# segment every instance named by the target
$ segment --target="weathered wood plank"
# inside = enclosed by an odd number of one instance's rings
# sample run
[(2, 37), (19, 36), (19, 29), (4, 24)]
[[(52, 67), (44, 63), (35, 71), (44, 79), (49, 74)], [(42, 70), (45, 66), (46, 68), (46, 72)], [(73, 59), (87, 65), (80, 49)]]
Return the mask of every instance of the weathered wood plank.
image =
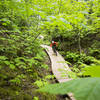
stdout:
[[(64, 58), (57, 52), (57, 56), (54, 54), (51, 47), (46, 45), (41, 45), (44, 49), (45, 47), (45, 49), (48, 54), (50, 58), (51, 62), (52, 71), (54, 75), (59, 83), (63, 82), (67, 82), (68, 81), (73, 79), (69, 78), (67, 72), (70, 71), (71, 71), (69, 67), (65, 62)], [(72, 94), (72, 93), (67, 94), (70, 96), (71, 100), (75, 100)], [(67, 100), (67, 98), (65, 99)]]
[[(67, 64), (66, 65), (65, 61), (61, 55), (57, 52), (57, 56), (54, 54), (51, 47), (44, 45), (41, 46), (44, 48), (45, 48), (50, 58), (52, 64), (51, 68), (52, 66), (52, 71), (56, 78), (59, 82), (65, 82), (70, 80), (72, 79), (68, 78), (67, 71), (71, 71)], [(64, 75), (63, 76), (63, 74), (64, 74)]]

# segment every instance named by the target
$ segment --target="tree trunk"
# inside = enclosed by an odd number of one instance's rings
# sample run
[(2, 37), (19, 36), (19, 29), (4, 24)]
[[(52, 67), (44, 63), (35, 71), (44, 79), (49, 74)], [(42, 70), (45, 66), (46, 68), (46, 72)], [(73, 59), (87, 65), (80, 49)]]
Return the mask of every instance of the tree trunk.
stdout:
[(80, 32), (79, 30), (78, 40), (78, 44), (80, 55), (81, 53), (81, 41), (80, 36)]

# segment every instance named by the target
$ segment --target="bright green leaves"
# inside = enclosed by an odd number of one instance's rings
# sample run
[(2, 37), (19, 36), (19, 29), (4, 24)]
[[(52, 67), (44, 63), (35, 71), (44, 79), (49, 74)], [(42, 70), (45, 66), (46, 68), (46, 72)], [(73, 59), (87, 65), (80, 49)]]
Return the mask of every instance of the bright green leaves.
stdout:
[(52, 16), (47, 16), (47, 22), (46, 20), (42, 26), (42, 30), (46, 29), (45, 30), (46, 32), (46, 30), (50, 32), (50, 35), (55, 36), (57, 36), (61, 34), (62, 35), (66, 34), (67, 36), (66, 32), (72, 30), (73, 28), (71, 24), (70, 25), (70, 21), (63, 17), (65, 16), (62, 14), (58, 15)]
[(45, 79), (54, 79), (55, 76), (53, 75), (49, 75), (45, 76)]
[(9, 59), (5, 56), (0, 56), (0, 60), (2, 60), (3, 61)]
[(33, 99), (34, 100), (39, 100), (39, 98), (35, 96)]
[[(42, 30), (44, 25), (44, 29), (48, 29), (46, 30), (48, 31), (52, 34), (51, 35), (55, 37), (61, 35), (65, 37), (69, 37), (69, 36), (73, 37), (73, 35), (78, 35), (78, 34), (75, 30), (75, 29), (82, 30), (80, 34), (82, 37), (84, 36), (83, 31), (85, 31), (87, 26), (87, 21), (86, 17), (85, 17), (87, 13), (82, 13), (84, 12), (88, 11), (87, 10), (86, 6), (88, 5), (86, 3), (78, 2), (74, 2), (73, 0), (73, 4), (70, 0), (66, 1), (62, 1), (61, 3), (61, 7), (63, 4), (63, 7), (57, 9), (60, 9), (61, 12), (65, 12), (64, 13), (56, 14), (50, 15), (52, 16), (47, 16), (47, 21), (45, 21), (43, 27), (42, 25)], [(55, 31), (56, 28), (55, 27), (57, 26), (58, 31)], [(68, 9), (67, 11), (65, 10)], [(70, 10), (70, 15), (69, 13)]]
[[(56, 37), (60, 35), (67, 38), (72, 37), (77, 35), (77, 37), (79, 33), (81, 38), (82, 37), (83, 38), (87, 30), (88, 30), (87, 25), (88, 8), (88, 6), (87, 2), (79, 2), (72, 0), (66, 0), (68, 1), (62, 0), (64, 1), (55, 1), (55, 5), (58, 7), (54, 10), (53, 11), (54, 13), (56, 9), (56, 13), (49, 15), (48, 14), (46, 20), (42, 21), (45, 23), (42, 26), (42, 30), (45, 30), (46, 35), (47, 33), (51, 33), (50, 34), (52, 37)], [(50, 2), (51, 6), (53, 3), (53, 1), (51, 0), (51, 4)], [(55, 27), (57, 26), (57, 30), (59, 31), (55, 31), (56, 29)], [(47, 13), (46, 11), (43, 12)], [(81, 31), (80, 32), (80, 33), (77, 32)], [(43, 27), (44, 25), (44, 29)], [(60, 13), (57, 13), (58, 12)]]
[[(9, 95), (9, 93), (6, 93), (2, 94), (2, 98), (6, 100), (6, 96), (9, 97), (17, 99), (16, 98), (16, 93), (19, 97), (19, 94), (16, 91), (23, 93), (24, 86), (28, 88), (26, 91), (28, 91), (28, 90), (32, 83), (44, 75), (42, 71), (47, 69), (49, 67), (45, 64), (44, 63), (44, 56), (43, 51), (40, 46), (40, 42), (37, 38), (37, 34), (38, 36), (39, 32), (42, 33), (40, 27), (41, 21), (41, 17), (44, 21), (45, 19), (46, 14), (43, 10), (42, 12), (40, 6), (36, 6), (36, 4), (39, 5), (39, 2), (36, 0), (36, 2), (33, 1), (35, 0), (20, 0), (18, 3), (17, 0), (1, 0), (0, 3), (0, 46), (0, 85), (6, 92), (9, 87), (10, 91), (14, 90), (12, 91), (16, 92), (14, 95)], [(3, 88), (7, 85), (7, 89)], [(43, 6), (45, 5), (41, 5), (41, 2), (40, 1), (40, 5)], [(33, 85), (32, 88), (34, 88)], [(46, 10), (48, 9), (43, 9)], [(0, 95), (1, 97), (1, 92)]]
[(100, 78), (84, 78), (82, 79), (77, 79), (62, 83), (58, 84), (56, 84), (48, 85), (40, 89), (39, 90), (39, 91), (46, 92), (54, 94), (62, 94), (73, 93), (73, 94), (76, 99), (77, 100), (100, 100), (100, 94), (99, 96), (100, 90)]
[(39, 88), (44, 86), (48, 84), (49, 83), (45, 80), (36, 80), (38, 81), (34, 82), (34, 85), (38, 86)]
[(15, 79), (10, 80), (10, 82), (16, 84), (20, 84), (21, 83), (20, 79), (16, 77)]
[(54, 79), (54, 75), (47, 75), (47, 77), (46, 75), (44, 79), (42, 79), (35, 81), (34, 85), (35, 85), (40, 88), (44, 86), (47, 86), (49, 84), (48, 80), (53, 79)]
[(37, 54), (35, 58), (35, 59), (42, 60), (43, 60), (43, 56), (42, 58), (40, 54)]
[[(0, 62), (1, 66), (8, 66), (9, 68), (13, 70), (14, 68), (15, 70), (15, 65), (11, 62), (10, 62), (6, 56), (0, 56)], [(3, 67), (0, 68), (1, 69)]]
[(15, 78), (10, 80), (11, 83), (17, 84), (21, 84), (21, 80), (25, 79), (27, 77), (23, 74), (19, 75), (18, 74)]
[(24, 57), (18, 57), (13, 61), (15, 61), (15, 65), (19, 68), (27, 69), (26, 68), (26, 62), (25, 64), (26, 60)]
[(83, 75), (90, 75), (92, 77), (100, 77), (100, 66), (98, 65), (99, 66), (96, 65), (94, 66), (85, 67), (83, 70)]
[(50, 68), (47, 66), (49, 65), (44, 64), (43, 64), (39, 67), (46, 69)]
[(15, 65), (12, 64), (11, 63), (9, 67), (11, 67), (9, 68), (13, 70), (14, 68), (15, 70)]
[(2, 25), (6, 26), (11, 24), (11, 21), (7, 18), (2, 18), (1, 20), (0, 18), (0, 23), (1, 21)]

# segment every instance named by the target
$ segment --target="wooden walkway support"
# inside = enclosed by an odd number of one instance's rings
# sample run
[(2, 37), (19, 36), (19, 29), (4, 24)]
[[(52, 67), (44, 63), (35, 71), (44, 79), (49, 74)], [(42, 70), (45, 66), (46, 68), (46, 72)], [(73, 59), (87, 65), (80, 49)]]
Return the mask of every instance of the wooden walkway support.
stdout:
[[(44, 49), (45, 47), (45, 49), (48, 54), (50, 58), (51, 62), (52, 71), (55, 77), (59, 83), (63, 82), (67, 82), (68, 81), (73, 79), (69, 78), (67, 72), (71, 71), (69, 67), (65, 62), (64, 58), (57, 52), (57, 56), (54, 54), (51, 47), (46, 45), (41, 45)], [(68, 94), (72, 100), (75, 100), (72, 95), (71, 93)]]

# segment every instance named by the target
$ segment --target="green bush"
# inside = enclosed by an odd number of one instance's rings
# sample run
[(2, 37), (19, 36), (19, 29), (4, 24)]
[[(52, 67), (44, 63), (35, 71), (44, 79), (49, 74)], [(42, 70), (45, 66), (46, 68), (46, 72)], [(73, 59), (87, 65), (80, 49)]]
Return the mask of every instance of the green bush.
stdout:
[(98, 59), (100, 59), (100, 50), (98, 49), (89, 49), (89, 55), (94, 57)]
[(65, 57), (65, 61), (66, 60), (73, 64), (78, 64), (79, 65), (83, 63), (89, 65), (95, 63), (95, 60), (94, 62), (95, 58), (91, 56), (87, 56), (87, 55), (83, 53), (81, 54), (69, 52), (67, 52)]
[(73, 63), (77, 62), (80, 58), (79, 54), (70, 52), (66, 52), (65, 60), (70, 61), (68, 62)]

